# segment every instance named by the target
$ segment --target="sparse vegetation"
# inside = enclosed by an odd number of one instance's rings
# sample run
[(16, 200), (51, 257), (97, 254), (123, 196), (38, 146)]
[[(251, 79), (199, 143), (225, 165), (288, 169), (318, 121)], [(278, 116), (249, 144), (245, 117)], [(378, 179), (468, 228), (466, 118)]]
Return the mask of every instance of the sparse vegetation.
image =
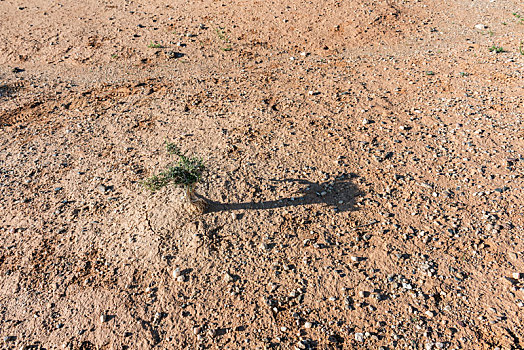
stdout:
[(229, 40), (226, 34), (222, 28), (217, 28), (216, 31), (217, 35), (219, 38), (221, 40), (227, 43)]
[(494, 45), (489, 48), (490, 53), (491, 52), (500, 53), (504, 52), (504, 49), (501, 47)]
[(520, 42), (519, 49), (519, 53), (522, 55), (524, 55), (524, 42)]
[(191, 205), (201, 205), (202, 200), (195, 199), (195, 189), (197, 184), (202, 180), (205, 170), (205, 166), (202, 159), (197, 157), (190, 157), (185, 155), (178, 146), (173, 143), (166, 142), (166, 148), (168, 153), (177, 157), (178, 157), (178, 161), (168, 165), (166, 169), (158, 174), (151, 177), (144, 181), (143, 184), (146, 188), (153, 192), (154, 192), (170, 184), (184, 188), (185, 198)]
[(161, 48), (164, 47), (160, 44), (156, 42), (151, 41), (148, 45), (148, 48)]
[[(228, 44), (230, 43), (230, 41), (225, 31), (221, 28), (217, 28), (216, 31), (218, 38), (225, 43)], [(221, 48), (221, 50), (226, 51), (231, 51), (232, 49), (231, 45), (226, 45), (228, 46)]]

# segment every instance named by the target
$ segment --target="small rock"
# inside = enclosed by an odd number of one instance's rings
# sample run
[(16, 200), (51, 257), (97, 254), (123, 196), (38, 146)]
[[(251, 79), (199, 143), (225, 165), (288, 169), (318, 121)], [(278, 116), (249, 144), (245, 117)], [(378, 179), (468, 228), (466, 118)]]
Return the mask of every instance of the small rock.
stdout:
[(305, 329), (309, 329), (312, 328), (312, 323), (308, 321), (309, 322), (305, 322), (304, 327)]
[(100, 319), (101, 323), (105, 323), (108, 319), (107, 315), (104, 313), (100, 315)]
[(512, 274), (512, 277), (515, 279), (520, 279), (524, 278), (524, 274), (522, 273), (516, 272)]
[(483, 24), (476, 24), (475, 27), (475, 29), (480, 30), (488, 29), (487, 28), (487, 26)]
[(435, 312), (430, 310), (429, 310), (425, 312), (426, 316), (430, 318), (434, 317), (435, 316)]
[(100, 193), (105, 194), (106, 192), (110, 192), (114, 190), (113, 186), (101, 184), (97, 186), (97, 189)]
[(364, 334), (362, 333), (355, 333), (355, 340), (359, 342), (363, 342), (364, 340)]
[(224, 280), (228, 283), (231, 283), (235, 281), (234, 276), (227, 272), (226, 273), (224, 276)]
[(266, 243), (262, 242), (259, 247), (260, 249), (264, 251), (268, 251), (270, 250), (270, 246)]
[(177, 278), (181, 276), (181, 272), (180, 268), (176, 268), (174, 269), (172, 274), (174, 279), (179, 279)]

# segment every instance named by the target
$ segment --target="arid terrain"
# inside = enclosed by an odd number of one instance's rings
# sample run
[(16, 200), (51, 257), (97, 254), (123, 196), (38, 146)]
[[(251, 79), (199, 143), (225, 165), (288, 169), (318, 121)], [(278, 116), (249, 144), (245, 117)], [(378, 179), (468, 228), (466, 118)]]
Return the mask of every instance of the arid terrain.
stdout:
[[(522, 349), (524, 345), (524, 3), (519, 0), (278, 0), (272, 1), (0, 0), (0, 349)], [(142, 183), (173, 160), (165, 150), (165, 141), (176, 143), (187, 154), (202, 157), (208, 170), (196, 193), (209, 204), (201, 216), (186, 210), (180, 189), (171, 185), (151, 194)]]

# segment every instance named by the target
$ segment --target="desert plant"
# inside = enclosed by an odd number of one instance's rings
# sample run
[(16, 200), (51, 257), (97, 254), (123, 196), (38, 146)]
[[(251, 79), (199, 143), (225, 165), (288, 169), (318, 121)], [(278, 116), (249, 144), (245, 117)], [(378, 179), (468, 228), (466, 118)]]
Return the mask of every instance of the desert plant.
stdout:
[(152, 42), (152, 41), (148, 44), (148, 48), (162, 48), (164, 47), (160, 44), (156, 42)]
[(232, 49), (231, 45), (229, 44), (230, 42), (230, 40), (225, 31), (221, 28), (216, 28), (216, 32), (219, 39), (225, 43), (228, 44), (226, 47), (220, 49), (223, 51), (231, 51)]
[(177, 186), (183, 187), (185, 196), (184, 197), (188, 204), (200, 207), (205, 207), (205, 201), (195, 198), (195, 189), (197, 185), (202, 179), (206, 168), (202, 159), (197, 157), (190, 157), (184, 154), (176, 144), (172, 143), (166, 142), (166, 148), (168, 153), (178, 157), (178, 161), (168, 165), (165, 170), (145, 180), (142, 184), (152, 192), (154, 192), (170, 184)]
[(500, 53), (504, 52), (504, 49), (501, 47), (494, 45), (493, 46), (489, 48), (490, 53), (491, 52)]

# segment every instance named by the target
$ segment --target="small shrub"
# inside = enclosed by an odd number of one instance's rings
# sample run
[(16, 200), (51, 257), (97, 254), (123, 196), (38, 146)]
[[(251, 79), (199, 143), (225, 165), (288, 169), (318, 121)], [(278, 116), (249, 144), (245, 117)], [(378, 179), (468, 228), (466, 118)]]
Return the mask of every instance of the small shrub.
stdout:
[(148, 48), (161, 48), (164, 47), (160, 44), (156, 42), (151, 42), (148, 44)]
[(184, 188), (185, 192), (185, 198), (187, 202), (193, 205), (202, 205), (202, 200), (195, 199), (195, 191), (196, 185), (202, 180), (206, 168), (202, 159), (195, 157), (190, 157), (184, 154), (176, 144), (172, 143), (166, 142), (166, 148), (168, 153), (177, 157), (178, 157), (178, 161), (168, 165), (165, 170), (147, 179), (143, 183), (143, 185), (152, 192), (154, 192), (170, 184)]
[(489, 48), (490, 53), (491, 52), (500, 53), (504, 52), (504, 49), (501, 47), (494, 45), (493, 46)]

